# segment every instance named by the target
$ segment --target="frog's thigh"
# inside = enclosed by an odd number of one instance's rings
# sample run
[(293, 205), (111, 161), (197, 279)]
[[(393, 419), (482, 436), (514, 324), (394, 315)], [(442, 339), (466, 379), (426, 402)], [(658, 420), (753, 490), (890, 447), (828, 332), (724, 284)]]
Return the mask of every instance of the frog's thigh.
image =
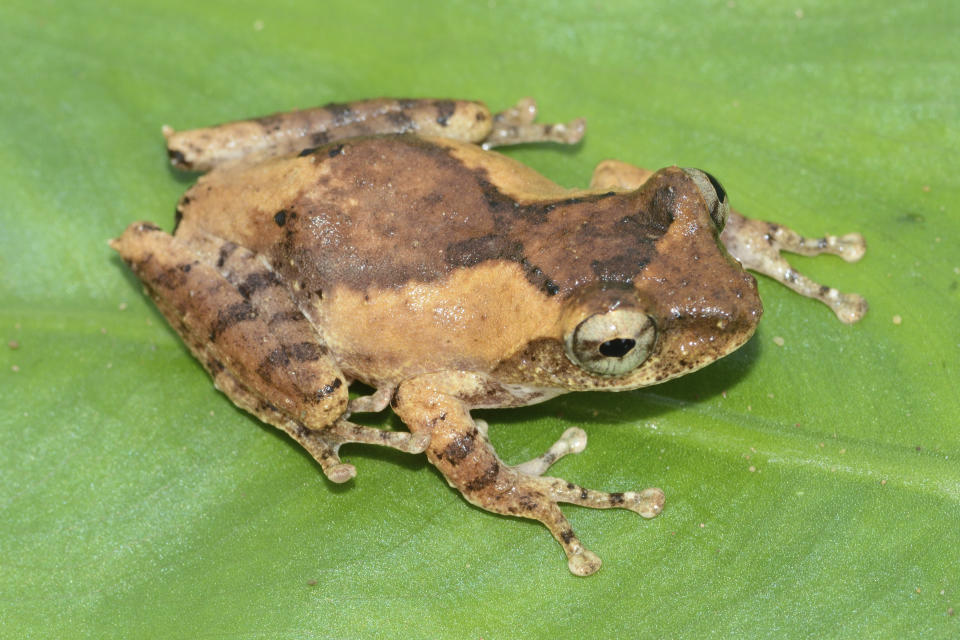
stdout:
[(570, 570), (577, 575), (589, 575), (600, 567), (601, 561), (596, 555), (584, 547), (557, 504), (562, 502), (597, 508), (627, 508), (647, 517), (654, 517), (662, 508), (664, 498), (661, 489), (648, 489), (642, 492), (608, 493), (589, 490), (561, 479), (539, 476), (556, 457), (582, 448), (580, 433), (570, 433), (542, 457), (525, 464), (511, 467), (500, 460), (487, 437), (485, 424), (472, 420), (466, 407), (451, 391), (458, 386), (455, 374), (436, 374), (406, 381), (400, 385), (394, 399), (394, 409), (413, 432), (430, 434), (428, 458), (444, 475), (450, 484), (459, 490), (469, 502), (492, 512), (539, 520), (549, 529), (566, 553)]
[(339, 104), (332, 103), (321, 107), (280, 113), (258, 118), (231, 122), (216, 126), (178, 132), (169, 127), (163, 128), (171, 161), (176, 168), (187, 170), (206, 171), (224, 163), (252, 156), (258, 158), (290, 154), (356, 136), (414, 132), (420, 134), (477, 143), (488, 137), (492, 126), (492, 116), (484, 103), (461, 100), (411, 100), (382, 98)]
[(841, 236), (826, 235), (819, 238), (804, 237), (792, 230), (779, 224), (747, 218), (732, 210), (720, 238), (730, 254), (740, 261), (743, 266), (773, 278), (801, 295), (821, 301), (832, 309), (843, 323), (854, 323), (861, 319), (868, 309), (867, 301), (857, 294), (843, 293), (834, 288), (817, 283), (795, 270), (781, 255), (781, 250), (813, 257), (825, 253), (836, 255), (849, 262), (859, 261), (865, 251), (865, 241), (858, 232)]
[(597, 189), (601, 190), (614, 189), (633, 190), (639, 188), (654, 172), (620, 161), (611, 159), (600, 162), (594, 170), (590, 185), (590, 189)]
[(298, 311), (267, 265), (246, 249), (210, 236), (194, 235), (187, 244), (146, 223), (134, 223), (113, 245), (145, 284), (152, 298), (220, 388), (235, 404), (288, 433), (310, 451), (333, 481), (343, 481), (354, 475), (352, 466), (341, 464), (336, 452), (344, 442), (370, 442), (420, 452), (426, 446), (426, 439), (354, 425), (343, 419), (348, 397), (346, 381), (307, 320)]

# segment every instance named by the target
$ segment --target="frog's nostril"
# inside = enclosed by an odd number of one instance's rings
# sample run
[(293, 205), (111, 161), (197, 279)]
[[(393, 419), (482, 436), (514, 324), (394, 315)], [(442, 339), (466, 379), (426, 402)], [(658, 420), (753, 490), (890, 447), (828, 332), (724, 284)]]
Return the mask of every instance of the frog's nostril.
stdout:
[(634, 348), (636, 341), (632, 339), (627, 339), (618, 338), (606, 341), (601, 344), (598, 349), (601, 354), (606, 357), (612, 357), (621, 358), (630, 352)]

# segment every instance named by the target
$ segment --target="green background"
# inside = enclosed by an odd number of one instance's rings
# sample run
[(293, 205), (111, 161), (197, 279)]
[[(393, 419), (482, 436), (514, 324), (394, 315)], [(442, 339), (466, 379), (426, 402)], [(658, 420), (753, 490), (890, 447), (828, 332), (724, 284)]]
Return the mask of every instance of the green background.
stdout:
[[(960, 269), (957, 162), (960, 145), (960, 6), (953, 0), (613, 2), (273, 2), (66, 2), (7, 0), (0, 9), (0, 635), (4, 637), (450, 637), (956, 637), (960, 630), (960, 520)], [(862, 323), (844, 327), (826, 308), (761, 278), (766, 314), (754, 339), (731, 357), (669, 384), (629, 393), (570, 395), (533, 408), (483, 412), (502, 456), (513, 463), (538, 454), (568, 425), (583, 425), (591, 438), (586, 452), (558, 463), (555, 474), (597, 489), (622, 490), (659, 485), (669, 496), (665, 513), (650, 522), (628, 513), (565, 508), (582, 540), (605, 560), (603, 570), (586, 580), (570, 576), (560, 549), (539, 524), (487, 514), (464, 502), (421, 457), (356, 446), (343, 449), (360, 474), (349, 486), (333, 487), (295, 443), (231, 406), (156, 312), (105, 242), (134, 220), (150, 219), (170, 229), (176, 200), (191, 180), (168, 170), (159, 125), (187, 128), (292, 108), (382, 95), (475, 98), (502, 109), (526, 94), (538, 98), (544, 121), (588, 118), (586, 141), (572, 150), (540, 146), (508, 152), (565, 185), (585, 187), (594, 164), (608, 156), (653, 168), (675, 163), (707, 168), (723, 181), (737, 209), (809, 233), (863, 231), (870, 249), (854, 266), (831, 257), (793, 261), (816, 279), (867, 296), (872, 309)]]

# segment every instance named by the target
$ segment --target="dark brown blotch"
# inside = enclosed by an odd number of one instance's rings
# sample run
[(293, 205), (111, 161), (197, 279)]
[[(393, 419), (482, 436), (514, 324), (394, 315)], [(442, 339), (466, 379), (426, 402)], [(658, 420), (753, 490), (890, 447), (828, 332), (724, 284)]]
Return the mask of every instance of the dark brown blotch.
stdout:
[(218, 259), (216, 264), (217, 268), (223, 267), (226, 261), (239, 246), (232, 242), (225, 242), (220, 248), (218, 254)]
[(227, 329), (241, 322), (257, 319), (257, 312), (249, 302), (244, 301), (232, 304), (223, 309), (218, 312), (217, 319), (212, 330), (210, 339), (214, 341)]
[(192, 168), (191, 164), (187, 162), (185, 156), (180, 150), (168, 149), (168, 156), (172, 164), (177, 167), (183, 169), (188, 170)]
[[(492, 183), (484, 168), (468, 168), (445, 148), (418, 137), (397, 135), (357, 139), (334, 164), (328, 186), (306, 193), (289, 204), (282, 237), (272, 248), (269, 258), (287, 282), (299, 282), (305, 292), (340, 283), (358, 291), (441, 279), (454, 270), (490, 261), (514, 262), (520, 266), (527, 280), (547, 296), (562, 296), (593, 280), (630, 282), (655, 254), (655, 238), (659, 238), (671, 224), (670, 193), (661, 194), (658, 211), (649, 211), (654, 192), (644, 195), (642, 204), (632, 193), (606, 193), (551, 201), (519, 203)], [(302, 218), (330, 223), (307, 229), (293, 223), (294, 209)], [(344, 212), (342, 190), (348, 190), (358, 203)], [(449, 212), (469, 212), (469, 216), (452, 224)], [(356, 252), (356, 260), (344, 260), (344, 246)], [(592, 248), (572, 257), (568, 247)], [(372, 228), (380, 229), (379, 233), (360, 232)], [(317, 236), (317, 227), (328, 235)]]
[(465, 489), (469, 491), (479, 491), (495, 483), (497, 477), (499, 473), (499, 462), (493, 461), (486, 469), (473, 479), (466, 483)]
[(329, 396), (342, 386), (343, 382), (340, 378), (335, 378), (331, 383), (327, 384), (320, 388), (317, 392), (317, 398), (322, 400)]
[(285, 367), (289, 365), (290, 360), (285, 348), (281, 346), (271, 351), (265, 359), (258, 366), (256, 370), (257, 374), (265, 381), (270, 382), (272, 378), (272, 374), (275, 369), (279, 367)]
[(283, 127), (285, 122), (290, 118), (290, 114), (282, 113), (270, 114), (272, 115), (262, 116), (254, 119), (254, 121), (262, 127), (266, 133), (274, 133), (278, 131)]
[(414, 128), (414, 122), (412, 118), (402, 111), (395, 111), (387, 113), (386, 117), (389, 122), (397, 133), (402, 133), (410, 131)]
[(483, 236), (470, 238), (452, 243), (445, 249), (444, 254), (447, 264), (456, 267), (470, 267), (489, 260), (497, 260), (518, 261), (522, 260), (523, 246), (520, 242), (511, 240), (502, 235), (496, 234), (488, 234)]
[(441, 100), (434, 103), (438, 113), (436, 121), (440, 126), (445, 127), (448, 125), (449, 119), (453, 116), (456, 109), (456, 104), (450, 100)]
[(628, 284), (632, 283), (635, 276), (641, 272), (648, 262), (648, 259), (630, 254), (611, 256), (604, 260), (595, 260), (591, 262), (591, 269), (599, 280), (605, 282), (612, 282)]
[(671, 212), (676, 208), (677, 196), (676, 189), (671, 186), (659, 186), (655, 192), (651, 202), (651, 209), (655, 212), (664, 211)]
[(275, 313), (268, 319), (268, 325), (272, 325), (289, 322), (297, 322), (304, 321), (305, 319), (302, 313), (298, 310), (286, 310)]
[[(185, 285), (187, 280), (187, 276), (182, 268), (174, 267), (164, 269), (156, 275), (155, 280), (159, 286), (172, 290), (179, 288)], [(185, 266), (180, 264), (180, 267)]]
[(437, 191), (432, 191), (421, 199), (420, 201), (425, 208), (429, 208), (439, 204), (444, 201), (444, 196), (441, 192)]
[(518, 506), (523, 510), (529, 512), (535, 511), (539, 509), (539, 503), (535, 496), (528, 494), (522, 494), (517, 498)]
[(638, 241), (656, 241), (666, 234), (674, 220), (673, 209), (659, 207), (655, 202), (650, 211), (643, 214), (635, 214), (621, 218), (615, 226), (615, 231), (619, 234), (634, 238)]
[(353, 120), (353, 112), (349, 105), (344, 103), (331, 103), (324, 106), (324, 108), (332, 115), (334, 126), (340, 126), (347, 124)]
[(326, 348), (322, 345), (312, 342), (302, 342), (290, 346), (288, 350), (291, 357), (298, 362), (315, 361), (327, 352)]
[(255, 292), (263, 289), (279, 285), (280, 283), (274, 273), (270, 271), (262, 271), (249, 274), (237, 288), (241, 296), (248, 300)]
[(776, 236), (780, 229), (780, 226), (774, 223), (768, 223), (767, 231), (764, 237), (768, 244), (774, 245), (776, 241)]
[(493, 183), (486, 179), (486, 172), (480, 169), (477, 173), (476, 184), (480, 189), (483, 197), (489, 210), (494, 213), (510, 209), (518, 209), (519, 205), (500, 191)]
[(478, 430), (474, 429), (465, 434), (459, 435), (445, 447), (442, 453), (442, 457), (452, 465), (456, 465), (463, 461), (476, 447), (476, 438), (478, 434)]
[(530, 263), (528, 259), (525, 257), (519, 261), (524, 270), (527, 280), (545, 292), (550, 296), (556, 295), (560, 290), (559, 286), (553, 281), (537, 266)]

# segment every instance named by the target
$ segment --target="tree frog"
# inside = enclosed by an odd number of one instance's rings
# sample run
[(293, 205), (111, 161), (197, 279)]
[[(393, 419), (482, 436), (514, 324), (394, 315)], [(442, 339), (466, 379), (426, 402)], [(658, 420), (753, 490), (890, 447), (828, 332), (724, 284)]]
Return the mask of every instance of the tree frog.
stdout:
[[(633, 492), (599, 492), (544, 474), (557, 459), (586, 447), (584, 430), (572, 427), (541, 456), (520, 464), (507, 464), (495, 453), (483, 421), (470, 417), (473, 409), (529, 405), (575, 390), (628, 390), (659, 383), (698, 369), (738, 348), (752, 336), (762, 311), (755, 280), (743, 268), (754, 269), (830, 306), (844, 323), (857, 321), (867, 309), (862, 298), (811, 282), (780, 257), (780, 249), (806, 254), (833, 253), (853, 262), (865, 252), (861, 235), (807, 239), (780, 225), (748, 219), (731, 210), (725, 190), (710, 173), (672, 166), (653, 172), (611, 159), (599, 164), (587, 189), (565, 189), (492, 147), (528, 142), (578, 143), (585, 121), (540, 125), (530, 98), (499, 114), (474, 101), (376, 99), (291, 112), (188, 131), (163, 130), (173, 167), (204, 173), (179, 201), (172, 235), (149, 222), (136, 222), (110, 244), (143, 282), (147, 292), (221, 390), (238, 406), (289, 434), (314, 457), (330, 482), (347, 482), (357, 471), (337, 455), (342, 443), (373, 443), (425, 456), (469, 502), (492, 512), (540, 520), (562, 546), (573, 574), (592, 575), (602, 563), (579, 539), (557, 505), (567, 503), (596, 508), (624, 507), (648, 519), (662, 512), (665, 494), (657, 487)], [(410, 431), (396, 432), (355, 424), (351, 414), (382, 411), (389, 405)], [(371, 394), (351, 399), (347, 389), (355, 381), (374, 389)]]

